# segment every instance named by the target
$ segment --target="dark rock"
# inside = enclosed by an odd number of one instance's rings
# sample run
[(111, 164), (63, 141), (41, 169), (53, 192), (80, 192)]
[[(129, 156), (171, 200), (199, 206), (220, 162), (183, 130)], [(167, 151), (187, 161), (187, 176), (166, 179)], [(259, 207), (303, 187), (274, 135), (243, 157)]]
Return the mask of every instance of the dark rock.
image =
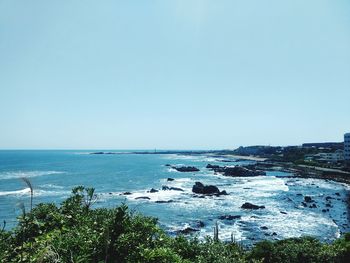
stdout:
[(151, 193), (155, 193), (159, 191), (153, 188), (149, 191)]
[(307, 207), (307, 204), (304, 202), (302, 202), (302, 205), (305, 207)]
[(202, 221), (197, 221), (196, 224), (197, 227), (201, 228), (205, 226), (204, 222)]
[(109, 191), (109, 195), (112, 195), (114, 193), (110, 192)]
[(338, 193), (335, 193), (335, 195), (340, 196), (340, 193), (336, 192)]
[(281, 211), (279, 212), (282, 214), (287, 214), (287, 212)]
[(154, 202), (157, 203), (171, 203), (174, 201), (172, 200), (168, 200), (166, 201), (162, 200), (158, 200)]
[(131, 195), (133, 193), (129, 192), (124, 192), (123, 195)]
[(206, 168), (209, 169), (218, 169), (221, 167), (219, 165), (215, 165), (207, 164)]
[(199, 231), (201, 230), (193, 228), (189, 227), (187, 227), (185, 228), (176, 232), (179, 234), (183, 234), (187, 235), (185, 234), (190, 234), (190, 233)]
[(251, 170), (244, 167), (236, 166), (234, 167), (225, 167), (224, 170), (224, 174), (225, 176), (236, 177), (245, 177), (258, 176), (265, 175), (267, 174), (263, 171), (257, 170)]
[(317, 208), (317, 205), (315, 204), (313, 204), (308, 207), (310, 208)]
[(169, 164), (164, 165), (167, 167), (171, 167), (171, 165)]
[(150, 200), (150, 198), (146, 196), (142, 196), (140, 197), (136, 197), (135, 199), (139, 200), (138, 199)]
[(277, 234), (278, 233), (274, 232), (273, 231), (272, 236), (276, 236)]
[(324, 213), (328, 211), (326, 209), (322, 209), (323, 214)]
[(200, 171), (199, 169), (193, 166), (186, 166), (178, 167), (172, 166), (172, 168), (179, 172), (196, 172)]
[(227, 195), (229, 194), (225, 191), (227, 190), (224, 190), (220, 192), (220, 195)]
[(246, 209), (255, 209), (253, 210), (260, 209), (264, 209), (265, 207), (266, 206), (261, 206), (255, 205), (247, 202), (245, 203), (241, 206), (241, 208)]
[(206, 168), (211, 169), (215, 172), (217, 173), (221, 173), (225, 176), (238, 177), (246, 177), (255, 176), (266, 175), (266, 173), (265, 172), (261, 170), (257, 170), (254, 165), (245, 167), (238, 166), (232, 167), (225, 167), (227, 166), (222, 167), (218, 165), (214, 165), (208, 164), (206, 167)]
[(167, 178), (167, 181), (174, 181), (174, 179), (172, 178)]
[(162, 186), (162, 190), (168, 190), (181, 191), (185, 191), (183, 189), (175, 187)]
[(331, 204), (328, 203), (327, 202), (326, 207), (333, 207)]
[(304, 199), (304, 201), (308, 203), (313, 202), (315, 201), (309, 196), (305, 196)]
[(226, 191), (219, 192), (221, 191), (216, 186), (212, 185), (205, 185), (200, 182), (195, 182), (195, 185), (193, 185), (192, 190), (192, 192), (199, 194), (210, 195), (222, 195), (227, 194)]
[(261, 226), (263, 227), (259, 227), (263, 230), (267, 230), (269, 228), (265, 226)]
[(239, 215), (221, 215), (223, 216), (219, 216), (218, 219), (223, 220), (232, 220), (239, 219), (242, 217)]
[(328, 195), (325, 199), (328, 201), (335, 198), (332, 198), (334, 197), (329, 196)]
[(220, 193), (219, 188), (216, 188), (218, 187), (212, 185), (212, 186), (208, 187), (210, 186), (205, 187), (205, 185), (200, 182), (196, 182), (192, 188), (192, 192), (196, 193), (197, 194), (216, 194)]
[(179, 191), (185, 191), (183, 189), (176, 187), (170, 187), (170, 190)]

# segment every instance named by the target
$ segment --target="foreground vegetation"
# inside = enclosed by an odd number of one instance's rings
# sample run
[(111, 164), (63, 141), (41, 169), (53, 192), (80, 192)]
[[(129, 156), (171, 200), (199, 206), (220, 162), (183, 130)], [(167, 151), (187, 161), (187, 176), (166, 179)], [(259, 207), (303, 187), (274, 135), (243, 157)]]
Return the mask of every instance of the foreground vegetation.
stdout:
[(350, 235), (347, 235), (331, 244), (323, 244), (310, 237), (289, 239), (275, 242), (265, 241), (259, 243), (249, 250), (235, 243), (225, 243), (215, 239), (208, 238), (204, 241), (200, 241), (195, 238), (188, 239), (181, 236), (173, 238), (165, 234), (157, 225), (157, 220), (131, 212), (125, 205), (112, 209), (101, 208), (95, 209), (90, 208), (96, 197), (92, 188), (77, 187), (73, 189), (71, 196), (58, 207), (54, 204), (39, 204), (28, 213), (23, 213), (16, 228), (11, 231), (0, 230), (0, 262), (121, 262), (188, 263), (193, 262), (204, 263), (215, 262), (219, 263), (238, 262), (342, 262), (349, 262), (350, 256)]

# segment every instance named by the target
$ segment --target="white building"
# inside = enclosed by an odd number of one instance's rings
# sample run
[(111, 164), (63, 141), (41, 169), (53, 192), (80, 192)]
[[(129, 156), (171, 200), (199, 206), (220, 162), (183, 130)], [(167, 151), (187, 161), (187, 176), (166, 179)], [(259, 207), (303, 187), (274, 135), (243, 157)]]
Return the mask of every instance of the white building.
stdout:
[(319, 153), (311, 156), (307, 156), (308, 160), (314, 160), (330, 162), (336, 162), (343, 161), (344, 159), (344, 151), (342, 150), (336, 150), (335, 152), (325, 153)]
[(344, 136), (344, 160), (349, 162), (350, 160), (350, 133), (346, 133)]

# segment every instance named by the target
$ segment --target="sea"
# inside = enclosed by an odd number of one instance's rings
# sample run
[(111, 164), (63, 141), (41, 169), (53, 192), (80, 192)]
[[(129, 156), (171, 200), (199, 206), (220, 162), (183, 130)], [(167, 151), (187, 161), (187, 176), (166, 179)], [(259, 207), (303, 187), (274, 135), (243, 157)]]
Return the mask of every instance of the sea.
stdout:
[[(158, 218), (158, 224), (170, 235), (174, 236), (187, 229), (192, 235), (202, 239), (208, 236), (213, 237), (213, 229), (217, 224), (219, 231), (219, 239), (225, 241), (234, 240), (248, 245), (263, 240), (278, 240), (292, 237), (313, 236), (325, 242), (333, 241), (349, 230), (349, 215), (347, 203), (349, 185), (328, 180), (294, 178), (291, 174), (281, 171), (267, 171), (267, 176), (245, 177), (225, 177), (206, 168), (207, 164), (226, 166), (245, 165), (254, 163), (254, 161), (202, 154), (136, 154), (131, 151), (108, 151), (116, 154), (91, 154), (92, 151), (68, 150), (33, 151), (25, 150), (2, 150), (0, 154), (0, 224), (6, 220), (5, 229), (9, 230), (16, 226), (18, 217), (22, 212), (21, 206), (30, 209), (30, 190), (21, 178), (28, 178), (33, 186), (34, 192), (34, 205), (43, 202), (52, 202), (58, 205), (70, 195), (72, 188), (81, 185), (95, 188), (97, 199), (93, 207), (116, 207), (125, 202), (133, 212)], [(192, 194), (192, 187), (196, 182), (217, 186), (221, 191), (225, 190), (229, 195), (200, 197)], [(200, 172), (178, 172), (170, 166), (196, 166)], [(240, 208), (246, 202), (266, 207), (264, 209), (250, 210)], [(303, 204), (304, 196), (310, 196), (315, 202)], [(171, 187), (184, 190), (163, 190)], [(153, 188), (159, 192), (149, 192)]]

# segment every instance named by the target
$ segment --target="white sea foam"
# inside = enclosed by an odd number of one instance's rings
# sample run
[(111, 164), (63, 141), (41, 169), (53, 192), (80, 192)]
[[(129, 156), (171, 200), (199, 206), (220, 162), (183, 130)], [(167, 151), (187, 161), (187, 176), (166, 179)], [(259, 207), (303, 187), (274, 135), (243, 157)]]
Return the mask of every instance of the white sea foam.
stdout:
[(0, 180), (3, 179), (13, 179), (20, 178), (24, 177), (29, 178), (41, 176), (58, 174), (62, 174), (65, 172), (59, 171), (8, 171), (6, 172), (0, 172)]
[(142, 199), (138, 199), (136, 198), (143, 197), (147, 197), (151, 199), (149, 200), (153, 202), (158, 201), (168, 201), (180, 198), (181, 196), (185, 194), (185, 193), (181, 191), (171, 190), (160, 190), (160, 191), (153, 193), (147, 193), (147, 191), (141, 192), (137, 192), (127, 196), (128, 199), (135, 200), (144, 200)]
[[(33, 194), (34, 197), (39, 196), (56, 196), (67, 195), (71, 192), (67, 191), (50, 191), (39, 189), (34, 189)], [(10, 191), (0, 191), (0, 196), (21, 196), (30, 194), (30, 188), (23, 188), (25, 189)]]
[(64, 187), (62, 186), (51, 184), (44, 184), (40, 186), (46, 188), (59, 189), (64, 189)]
[(64, 190), (55, 190), (57, 191), (49, 190), (45, 190), (39, 189), (35, 190), (34, 188), (34, 197), (37, 196), (68, 196), (71, 192), (72, 191)]
[(18, 196), (25, 195), (29, 193), (30, 193), (30, 188), (25, 188), (25, 189), (10, 191), (0, 191), (0, 196), (5, 196), (14, 195)]

